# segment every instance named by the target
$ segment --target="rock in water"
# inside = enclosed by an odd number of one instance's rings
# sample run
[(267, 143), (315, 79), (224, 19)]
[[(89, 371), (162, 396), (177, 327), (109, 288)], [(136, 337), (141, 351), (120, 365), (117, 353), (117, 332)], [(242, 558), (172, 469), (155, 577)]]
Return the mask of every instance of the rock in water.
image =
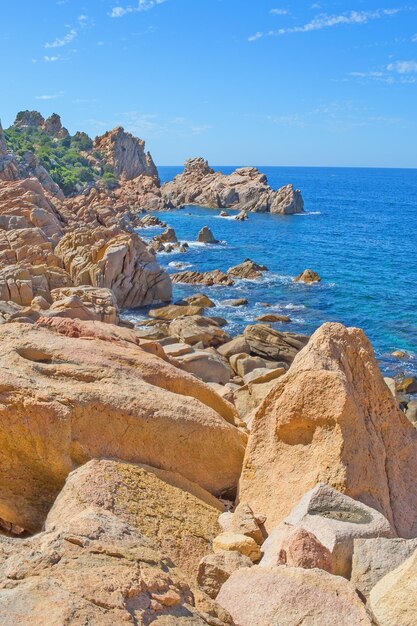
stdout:
[(321, 481), (383, 513), (400, 537), (409, 538), (417, 536), (417, 493), (415, 487), (415, 477), (417, 473), (417, 432), (398, 407), (383, 379), (369, 341), (361, 330), (329, 322), (316, 331), (305, 348), (296, 357), (288, 373), (280, 379), (256, 412), (246, 454), (240, 485), (240, 498), (255, 510), (267, 516), (266, 526), (268, 531), (285, 518), (307, 489), (312, 488)]
[(307, 284), (311, 284), (316, 283), (321, 281), (321, 279), (317, 272), (314, 271), (310, 269), (306, 269), (295, 278), (293, 282), (301, 282)]
[(74, 467), (95, 458), (111, 458), (154, 466), (177, 473), (214, 494), (235, 490), (240, 473), (247, 436), (233, 425), (240, 421), (233, 406), (219, 397), (210, 387), (155, 355), (163, 353), (159, 345), (144, 343), (144, 349), (137, 345), (140, 341), (133, 331), (106, 324), (67, 320), (48, 320), (49, 327), (70, 335), (65, 336), (44, 328), (12, 323), (0, 326), (1, 403), (0, 408), (0, 466), (8, 469), (0, 474), (0, 518), (30, 531), (40, 531), (46, 514), (69, 473)]
[(216, 244), (220, 242), (214, 237), (212, 232), (209, 227), (205, 226), (198, 233), (197, 241), (201, 243)]
[(231, 276), (235, 278), (246, 279), (256, 279), (260, 277), (264, 272), (269, 270), (266, 266), (258, 264), (253, 261), (249, 259), (245, 259), (245, 261), (240, 264), (229, 269), (227, 273)]
[(171, 181), (163, 185), (162, 193), (166, 201), (178, 207), (188, 204), (192, 204), (216, 208), (233, 208), (238, 209), (242, 212), (235, 218), (242, 220), (247, 218), (246, 212), (251, 211), (287, 214), (300, 213), (304, 211), (304, 204), (300, 191), (294, 189), (292, 185), (288, 185), (276, 191), (271, 189), (268, 184), (266, 176), (253, 167), (239, 168), (229, 175), (224, 175), (211, 169), (204, 158), (195, 158), (186, 161), (183, 173), (178, 175)]

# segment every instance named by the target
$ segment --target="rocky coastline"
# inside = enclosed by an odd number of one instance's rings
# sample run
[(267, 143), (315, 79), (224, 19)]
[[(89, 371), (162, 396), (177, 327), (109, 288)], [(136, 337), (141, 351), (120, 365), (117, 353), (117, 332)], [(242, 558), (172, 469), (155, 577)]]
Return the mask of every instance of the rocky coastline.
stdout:
[[(290, 318), (268, 309), (236, 336), (228, 331), (228, 320), (219, 316), (209, 289), (262, 278), (269, 268), (248, 258), (224, 271), (180, 271), (169, 275), (158, 262), (158, 252), (187, 251), (173, 229), (153, 213), (190, 204), (252, 212), (289, 214), (304, 211), (301, 193), (289, 186), (273, 192), (256, 168), (243, 168), (228, 176), (213, 171), (203, 159), (188, 160), (183, 174), (162, 186), (144, 142), (118, 128), (96, 139), (84, 155), (97, 173), (97, 180), (67, 196), (35, 154), (14, 154), (0, 126), (0, 622), (34, 626), (141, 624), (146, 625), (285, 626), (413, 626), (416, 614), (417, 546), (417, 414), (412, 394), (417, 393), (416, 379), (384, 380), (371, 345), (362, 330), (326, 322), (310, 337), (285, 330)], [(72, 141), (57, 115), (46, 120), (35, 112), (23, 112), (17, 116), (13, 132), (46, 133), (58, 141)], [(200, 245), (219, 246), (218, 235), (205, 226), (195, 237)], [(306, 290), (323, 279), (308, 268), (295, 279)], [(148, 306), (146, 319), (135, 324), (126, 319), (125, 309)], [(199, 285), (199, 293), (176, 300), (175, 284)], [(146, 243), (135, 230), (156, 225), (164, 231)], [(104, 162), (117, 180), (114, 186), (103, 184)], [(227, 300), (227, 307), (243, 307), (246, 299)]]

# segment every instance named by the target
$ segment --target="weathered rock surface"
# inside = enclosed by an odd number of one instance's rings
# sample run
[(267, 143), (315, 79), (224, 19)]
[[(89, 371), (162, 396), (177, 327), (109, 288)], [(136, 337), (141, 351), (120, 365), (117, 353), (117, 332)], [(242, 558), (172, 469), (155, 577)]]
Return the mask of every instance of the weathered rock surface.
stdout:
[(95, 139), (93, 149), (103, 154), (106, 162), (110, 165), (113, 171), (117, 177), (128, 180), (134, 179), (142, 174), (158, 179), (158, 175), (156, 167), (149, 152), (145, 153), (145, 142), (128, 133), (121, 126), (114, 129)]
[(220, 530), (217, 520), (220, 511), (224, 508), (217, 499), (196, 484), (188, 481), (178, 474), (149, 467), (108, 460), (93, 460), (71, 473), (48, 515), (46, 530), (52, 530), (63, 525), (68, 517), (75, 517), (92, 507), (115, 514), (119, 519), (127, 523), (143, 536), (152, 540), (159, 549), (193, 578), (196, 574), (199, 562), (207, 554), (211, 552), (211, 543)]
[(213, 541), (213, 551), (216, 553), (226, 551), (236, 551), (250, 558), (254, 562), (259, 561), (261, 554), (259, 547), (254, 539), (241, 533), (225, 532), (217, 536)]
[(173, 283), (200, 284), (208, 286), (217, 285), (234, 286), (234, 280), (225, 273), (218, 270), (213, 270), (205, 272), (189, 271), (185, 271), (169, 275)]
[(208, 596), (215, 599), (219, 592), (221, 587), (235, 570), (242, 568), (247, 568), (252, 566), (252, 562), (250, 558), (236, 551), (224, 551), (205, 556), (201, 561), (198, 568), (198, 572), (197, 581), (199, 585)]
[(278, 331), (264, 324), (248, 325), (244, 331), (244, 336), (250, 347), (251, 353), (266, 358), (291, 364), (297, 354), (309, 341), (309, 337), (292, 333)]
[(307, 569), (318, 568), (334, 574), (333, 568), (332, 555), (329, 549), (320, 542), (316, 535), (301, 527), (297, 527), (284, 522), (274, 529), (262, 547), (263, 556), (259, 566), (268, 567), (272, 567), (280, 565), (286, 565), (292, 567), (299, 567)]
[(352, 566), (351, 581), (354, 585), (364, 596), (368, 597), (371, 590), (381, 578), (399, 566), (417, 550), (417, 539), (412, 539), (408, 540), (395, 538), (380, 538), (362, 539), (355, 539)]
[(1, 624), (18, 624), (22, 626), (69, 625), (79, 626), (87, 624), (105, 626), (120, 624), (148, 624), (153, 623), (204, 626), (208, 624), (222, 626), (232, 623), (229, 614), (187, 581), (187, 577), (157, 550), (157, 546), (134, 528), (111, 513), (92, 506), (77, 515), (66, 515), (54, 530), (49, 530), (29, 539), (11, 540), (0, 536), (0, 606)]
[(120, 307), (125, 308), (131, 308), (161, 301), (170, 301), (172, 292), (170, 278), (150, 254), (142, 240), (134, 233), (121, 232), (116, 229), (99, 228), (95, 229), (80, 228), (65, 235), (60, 241), (55, 250), (56, 255), (61, 259), (66, 270), (76, 286), (83, 285), (89, 285), (108, 288), (112, 290)]
[(351, 573), (352, 558), (355, 538), (388, 537), (396, 536), (394, 532), (386, 518), (377, 511), (338, 492), (328, 485), (324, 484), (319, 484), (306, 493), (290, 514), (283, 522), (274, 528), (262, 546), (263, 556), (263, 564), (268, 567), (281, 563), (280, 552), (288, 534), (288, 528), (298, 528), (312, 533), (326, 550), (326, 569), (335, 574), (349, 578)]
[(416, 622), (417, 608), (417, 549), (413, 554), (397, 568), (389, 573), (380, 580), (371, 591), (369, 600), (371, 608), (380, 626), (414, 626)]
[(249, 569), (239, 569), (233, 572), (221, 588), (216, 601), (229, 612), (235, 623), (241, 626), (270, 626), (274, 624), (281, 626), (295, 626), (299, 624), (306, 626), (373, 626), (373, 622), (364, 605), (356, 594), (353, 586), (343, 578), (332, 575), (322, 570), (284, 567), (265, 568), (254, 566)]
[(53, 289), (51, 292), (53, 303), (49, 309), (47, 315), (56, 315), (62, 317), (66, 317), (77, 318), (83, 320), (92, 320), (99, 321), (111, 324), (118, 324), (120, 319), (119, 310), (116, 299), (113, 293), (110, 289), (84, 286), (79, 287), (73, 287)]
[(301, 273), (294, 279), (294, 282), (300, 282), (308, 284), (316, 283), (321, 281), (321, 279), (319, 275), (314, 271), (310, 269), (306, 269)]
[(212, 208), (234, 208), (243, 211), (253, 211), (288, 214), (304, 212), (304, 205), (300, 190), (294, 190), (292, 184), (275, 191), (269, 187), (266, 176), (253, 167), (239, 168), (229, 176), (213, 171), (202, 157), (188, 160), (185, 164), (183, 173), (178, 175), (171, 181), (162, 186), (163, 196), (176, 207), (191, 204), (206, 206)]
[(201, 343), (203, 347), (216, 347), (230, 340), (230, 336), (211, 318), (198, 315), (193, 316), (177, 318), (169, 324), (169, 335), (176, 338), (182, 342), (192, 345)]
[(195, 350), (175, 357), (175, 362), (185, 371), (196, 376), (205, 382), (210, 383), (216, 383), (224, 385), (230, 381), (231, 373), (230, 369), (213, 350)]
[(201, 315), (204, 310), (201, 306), (188, 305), (178, 305), (174, 304), (163, 307), (160, 307), (155, 309), (151, 309), (148, 313), (149, 317), (159, 319), (171, 321), (180, 317), (197, 315)]
[(288, 373), (279, 379), (257, 411), (253, 423), (240, 483), (240, 499), (267, 516), (267, 530), (271, 529), (286, 517), (308, 488), (313, 488), (319, 482), (327, 483), (339, 491), (377, 510), (385, 516), (400, 537), (408, 538), (417, 536), (417, 494), (414, 483), (417, 470), (417, 432), (399, 409), (382, 377), (370, 344), (361, 330), (327, 322), (316, 331), (305, 348), (295, 359)]
[(269, 270), (266, 266), (258, 264), (254, 262), (249, 259), (247, 259), (240, 264), (229, 269), (227, 273), (234, 278), (243, 279), (251, 279), (251, 280), (259, 278), (264, 272)]
[(13, 181), (18, 179), (19, 175), (18, 166), (15, 158), (13, 154), (8, 151), (1, 122), (0, 123), (0, 181)]
[(0, 475), (0, 518), (30, 531), (39, 531), (48, 510), (70, 471), (91, 459), (109, 457), (135, 463), (143, 463), (177, 473), (215, 494), (235, 490), (240, 472), (246, 438), (233, 424), (239, 420), (233, 407), (202, 382), (166, 362), (155, 354), (163, 351), (158, 345), (146, 343), (141, 347), (134, 331), (96, 322), (41, 318), (47, 326), (65, 334), (55, 333), (41, 327), (11, 323), (0, 326), (0, 366), (2, 370), (0, 416), (0, 466), (5, 469)]
[(197, 241), (201, 243), (216, 244), (220, 242), (214, 237), (214, 236), (212, 232), (209, 227), (205, 226), (198, 233)]

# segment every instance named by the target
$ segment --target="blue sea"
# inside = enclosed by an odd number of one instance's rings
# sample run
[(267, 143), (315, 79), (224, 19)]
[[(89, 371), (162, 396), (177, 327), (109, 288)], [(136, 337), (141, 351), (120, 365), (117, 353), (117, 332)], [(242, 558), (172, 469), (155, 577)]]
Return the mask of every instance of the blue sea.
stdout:
[[(191, 244), (186, 254), (161, 254), (158, 261), (170, 272), (180, 271), (172, 265), (179, 261), (187, 264), (187, 269), (202, 271), (214, 269), (225, 270), (249, 258), (270, 268), (262, 280), (240, 281), (233, 288), (174, 285), (174, 301), (192, 293), (205, 292), (219, 304), (210, 314), (227, 318), (229, 333), (236, 334), (261, 314), (274, 311), (289, 315), (291, 324), (275, 324), (276, 328), (309, 335), (325, 321), (337, 321), (364, 329), (371, 341), (385, 375), (417, 374), (417, 170), (290, 167), (259, 167), (266, 174), (272, 189), (290, 183), (302, 191), (306, 211), (305, 215), (283, 216), (250, 213), (248, 221), (242, 222), (219, 218), (217, 210), (191, 206), (174, 212), (158, 213), (159, 217), (175, 229), (179, 240)], [(311, 268), (320, 274), (323, 282), (310, 286), (293, 283), (293, 278), (305, 268)], [(209, 226), (221, 245), (203, 245), (195, 243), (198, 231), (205, 225)], [(249, 300), (249, 306), (236, 308), (219, 305), (222, 299), (244, 297)], [(182, 167), (160, 167), (159, 171), (162, 182), (166, 182), (182, 171)], [(410, 359), (401, 362), (389, 355), (395, 349), (402, 349), (410, 354)], [(155, 228), (138, 231), (147, 239), (161, 231)], [(139, 319), (146, 315), (146, 311), (136, 311), (129, 317)], [(233, 172), (233, 167), (216, 167), (224, 173)], [(266, 302), (273, 305), (269, 310), (260, 305)]]

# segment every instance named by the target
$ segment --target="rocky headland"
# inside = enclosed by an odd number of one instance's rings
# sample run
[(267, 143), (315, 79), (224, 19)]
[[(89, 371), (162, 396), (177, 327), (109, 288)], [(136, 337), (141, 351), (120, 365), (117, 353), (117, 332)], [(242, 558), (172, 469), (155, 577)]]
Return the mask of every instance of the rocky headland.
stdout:
[[(254, 211), (289, 213), (302, 209), (301, 196), (289, 187), (274, 193), (258, 171), (245, 168), (228, 177), (213, 172), (202, 159), (186, 166), (186, 172), (161, 188), (154, 164), (142, 141), (118, 128), (89, 143), (84, 135), (74, 140), (55, 115), (47, 119), (33, 112), (22, 112), (9, 135), (0, 133), (0, 625), (45, 626), (183, 625), (238, 626), (414, 626), (416, 613), (417, 547), (417, 434), (413, 394), (417, 388), (416, 379), (384, 380), (369, 341), (360, 329), (326, 322), (311, 337), (287, 331), (289, 318), (270, 309), (235, 336), (228, 329), (228, 321), (216, 313), (216, 301), (209, 290), (261, 280), (269, 268), (248, 258), (224, 271), (187, 270), (168, 275), (157, 261), (157, 252), (187, 251), (171, 227), (146, 211), (192, 203)], [(10, 150), (10, 136), (38, 138), (46, 133), (57, 142), (79, 143), (96, 177), (78, 191), (65, 194), (34, 150), (28, 177), (25, 152)], [(294, 288), (313, 290), (321, 276), (305, 269)], [(200, 285), (199, 292), (176, 301), (172, 291), (177, 283)], [(196, 236), (200, 244), (218, 250), (217, 234), (203, 228)], [(125, 309), (148, 306), (142, 322), (128, 322)], [(162, 232), (146, 242), (136, 233), (137, 227), (160, 227)], [(244, 297), (222, 301), (225, 307), (247, 307)]]

